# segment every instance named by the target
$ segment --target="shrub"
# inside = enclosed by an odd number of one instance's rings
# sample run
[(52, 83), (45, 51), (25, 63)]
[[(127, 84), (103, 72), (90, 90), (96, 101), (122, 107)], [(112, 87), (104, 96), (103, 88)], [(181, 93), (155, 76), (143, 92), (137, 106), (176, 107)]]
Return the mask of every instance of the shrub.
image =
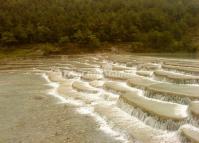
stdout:
[(68, 36), (64, 36), (63, 38), (62, 36), (59, 40), (59, 44), (64, 44), (70, 42), (70, 41)]
[(9, 32), (4, 32), (3, 34), (2, 32), (1, 39), (1, 43), (6, 44), (12, 44), (17, 42), (17, 41), (13, 33)]
[(98, 48), (100, 45), (100, 40), (95, 36), (97, 35), (90, 35), (88, 41), (88, 46), (92, 48)]

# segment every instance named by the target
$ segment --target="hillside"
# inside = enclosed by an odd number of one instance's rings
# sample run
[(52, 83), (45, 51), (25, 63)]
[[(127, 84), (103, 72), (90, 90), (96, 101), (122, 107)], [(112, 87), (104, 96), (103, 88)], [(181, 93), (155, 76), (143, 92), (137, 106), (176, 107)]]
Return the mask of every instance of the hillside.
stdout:
[(17, 45), (41, 43), (58, 43), (61, 45), (67, 43), (77, 43), (89, 47), (91, 51), (96, 48), (101, 46), (101, 43), (130, 43), (132, 52), (146, 52), (150, 51), (161, 52), (193, 52), (196, 50), (196, 46), (191, 42), (193, 38), (197, 37), (189, 31), (193, 31), (194, 34), (196, 30), (192, 27), (196, 27), (199, 22), (199, 2), (196, 0), (118, 0), (56, 0), (43, 0), (39, 1), (33, 0), (7, 0), (1, 2), (0, 9), (0, 39), (1, 47)]

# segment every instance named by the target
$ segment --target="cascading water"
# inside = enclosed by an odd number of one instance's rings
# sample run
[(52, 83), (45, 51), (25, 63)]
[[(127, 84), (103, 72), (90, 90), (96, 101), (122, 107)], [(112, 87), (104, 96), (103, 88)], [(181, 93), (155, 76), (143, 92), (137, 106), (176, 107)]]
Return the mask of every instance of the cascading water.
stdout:
[(184, 121), (176, 121), (169, 119), (170, 120), (166, 120), (160, 117), (147, 112), (145, 112), (139, 108), (138, 107), (134, 107), (127, 104), (124, 100), (120, 98), (117, 103), (119, 107), (128, 113), (132, 116), (136, 117), (140, 120), (144, 122), (146, 124), (151, 126), (151, 127), (163, 130), (169, 130), (171, 131), (178, 130), (178, 128), (182, 125), (186, 123), (185, 119)]
[(161, 94), (159, 93), (148, 90), (145, 90), (144, 92), (144, 96), (151, 98), (157, 99), (170, 102), (182, 104), (186, 105), (190, 104), (191, 100), (187, 97), (183, 97), (175, 95), (176, 96), (169, 95), (162, 93)]
[[(189, 124), (197, 128), (199, 127), (199, 120), (198, 115), (193, 114), (189, 106), (192, 101), (198, 101), (198, 97), (187, 96), (186, 94), (181, 96), (179, 93), (175, 94), (173, 87), (174, 83), (181, 88), (182, 85), (189, 86), (198, 85), (199, 81), (195, 79), (187, 80), (181, 79), (179, 80), (171, 79), (165, 76), (161, 76), (153, 74), (147, 77), (135, 75), (138, 69), (144, 69), (148, 72), (154, 73), (155, 71), (159, 69), (166, 59), (157, 60), (156, 58), (133, 57), (129, 55), (126, 57), (114, 55), (107, 55), (105, 60), (103, 56), (94, 58), (89, 55), (87, 56), (80, 56), (67, 58), (66, 64), (59, 65), (59, 67), (47, 72), (53, 72), (50, 79), (44, 74), (43, 76), (53, 88), (49, 93), (63, 103), (68, 103), (66, 104), (74, 103), (73, 105), (77, 107), (77, 112), (84, 115), (93, 116), (100, 125), (101, 129), (108, 132), (114, 136), (119, 138), (124, 137), (121, 133), (122, 131), (127, 136), (133, 137), (133, 142), (167, 143), (165, 142), (172, 143), (174, 142), (179, 143), (189, 143), (190, 141), (185, 134), (182, 133), (181, 128), (184, 124)], [(185, 118), (176, 120), (171, 114), (165, 117), (162, 116), (168, 113), (163, 114), (159, 112), (153, 113), (151, 109), (156, 106), (151, 106), (150, 110), (146, 110), (146, 105), (152, 105), (147, 103), (154, 103), (154, 101), (163, 107), (165, 105), (173, 107), (175, 103), (179, 104), (176, 106), (182, 106), (189, 110), (188, 111)], [(135, 104), (135, 102), (130, 103), (119, 96), (129, 91), (141, 91), (143, 98), (147, 98), (144, 103)], [(149, 89), (149, 86), (166, 82), (166, 85), (161, 85), (163, 90), (160, 93), (157, 86)], [(177, 69), (169, 69), (169, 71), (180, 73), (187, 73)], [(60, 88), (60, 84), (64, 94), (59, 94), (56, 90)], [(147, 141), (143, 133), (149, 134)], [(71, 84), (64, 83), (68, 80), (72, 81)], [(120, 132), (114, 132), (116, 128)], [(52, 84), (51, 79), (56, 81)], [(112, 85), (118, 81), (119, 84)], [(126, 139), (121, 142), (128, 142)], [(132, 79), (132, 83), (128, 82)], [(150, 134), (150, 132), (154, 132), (154, 134)], [(104, 85), (109, 82), (107, 86)], [(68, 86), (65, 89), (64, 86)], [(176, 110), (172, 110), (173, 113)]]
[(198, 86), (199, 82), (199, 79), (178, 79), (170, 78), (163, 76), (154, 74), (153, 78), (156, 80), (159, 80), (173, 83), (180, 84), (197, 84)]

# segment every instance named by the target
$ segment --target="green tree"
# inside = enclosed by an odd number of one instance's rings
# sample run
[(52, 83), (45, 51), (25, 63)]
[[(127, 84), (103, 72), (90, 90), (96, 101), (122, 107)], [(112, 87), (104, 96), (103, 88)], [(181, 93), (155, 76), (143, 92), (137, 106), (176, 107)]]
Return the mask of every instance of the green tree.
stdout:
[(68, 36), (63, 36), (65, 37), (61, 37), (59, 40), (59, 44), (64, 44), (70, 42), (70, 40)]
[(17, 41), (13, 33), (9, 32), (4, 32), (3, 34), (2, 32), (1, 38), (1, 42), (4, 44), (12, 44), (17, 42)]
[[(0, 34), (1, 44), (7, 44), (16, 43), (20, 44), (25, 43), (39, 43), (43, 42), (56, 43), (63, 43), (68, 41), (76, 43), (92, 45), (99, 45), (100, 42), (121, 42), (140, 43), (133, 47), (140, 47), (139, 44), (143, 48), (150, 48), (156, 51), (160, 49), (163, 51), (178, 51), (179, 49), (188, 50), (192, 47), (190, 30), (194, 33), (198, 29), (199, 17), (199, 4), (198, 0), (107, 0), (44, 0), (40, 1), (30, 0), (7, 0), (5, 1), (1, 1), (0, 8)], [(189, 45), (186, 44), (187, 41)]]

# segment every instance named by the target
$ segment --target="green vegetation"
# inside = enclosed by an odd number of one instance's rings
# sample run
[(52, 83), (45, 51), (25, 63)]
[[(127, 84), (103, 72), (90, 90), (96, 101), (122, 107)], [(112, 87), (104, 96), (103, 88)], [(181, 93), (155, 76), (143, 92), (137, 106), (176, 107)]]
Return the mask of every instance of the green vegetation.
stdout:
[(56, 45), (45, 43), (47, 44), (28, 44), (20, 46), (19, 45), (15, 46), (12, 46), (0, 48), (0, 60), (5, 59), (10, 59), (27, 58), (32, 58), (36, 57), (45, 56), (49, 55), (49, 54), (58, 52), (60, 50)]
[(77, 43), (86, 45), (92, 49), (100, 46), (100, 43), (108, 42), (109, 43), (131, 43), (132, 51), (145, 51), (145, 49), (151, 49), (158, 52), (188, 51), (193, 52), (195, 48), (192, 43), (192, 37), (188, 35), (189, 29), (197, 27), (199, 20), (199, 0), (43, 0), (39, 1), (33, 0), (3, 0), (0, 5), (0, 43), (2, 46), (17, 45), (32, 43), (58, 43), (62, 45), (66, 43)]

